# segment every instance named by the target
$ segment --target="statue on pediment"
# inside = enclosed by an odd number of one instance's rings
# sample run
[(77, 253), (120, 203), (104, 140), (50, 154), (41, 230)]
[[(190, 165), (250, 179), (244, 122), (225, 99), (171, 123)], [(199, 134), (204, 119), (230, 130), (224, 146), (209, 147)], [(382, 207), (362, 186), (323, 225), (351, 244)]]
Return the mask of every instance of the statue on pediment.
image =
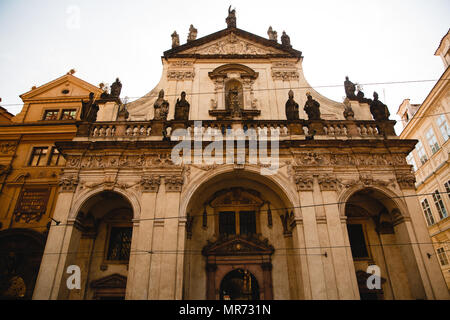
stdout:
[(187, 37), (187, 42), (193, 41), (197, 39), (197, 35), (198, 31), (191, 23), (189, 30), (188, 39)]
[(311, 120), (321, 120), (320, 115), (321, 117), (320, 110), (320, 105), (317, 101), (312, 98), (311, 94), (307, 93), (307, 101), (305, 105), (304, 110), (308, 116), (308, 119)]
[(164, 99), (164, 90), (160, 90), (159, 96), (154, 105), (155, 114), (154, 119), (155, 120), (161, 120), (166, 121), (167, 119), (168, 114), (169, 110), (169, 105), (168, 101)]
[(346, 76), (346, 81), (345, 79), (344, 85), (347, 99), (356, 100), (356, 94), (355, 96), (356, 87), (354, 83), (350, 81), (348, 76)]
[(269, 39), (270, 40), (276, 41), (278, 40), (277, 37), (278, 39), (277, 31), (274, 31), (271, 26), (270, 26), (267, 33), (268, 33)]
[(281, 37), (281, 42), (283, 46), (288, 47), (292, 47), (291, 45), (290, 38), (286, 33), (284, 30), (283, 33)]
[(186, 99), (186, 93), (183, 91), (181, 94), (181, 100), (179, 99), (178, 98), (175, 107), (175, 114), (174, 119), (177, 120), (182, 120), (186, 121), (189, 120), (189, 115), (190, 105), (188, 101)]
[(236, 11), (235, 9), (231, 10), (231, 4), (228, 10), (228, 17), (226, 18), (227, 28), (236, 28)]
[(171, 36), (172, 38), (172, 48), (178, 47), (180, 44), (179, 36), (175, 30)]
[(298, 103), (295, 102), (294, 97), (294, 93), (291, 89), (289, 92), (289, 98), (287, 102), (286, 103), (286, 114), (287, 120), (298, 120), (299, 118), (299, 107)]
[(94, 93), (91, 92), (89, 95), (89, 101), (87, 102), (82, 101), (82, 107), (80, 117), (81, 121), (91, 122), (95, 122), (97, 119), (97, 114), (99, 110), (99, 106), (95, 103), (94, 98)]
[(370, 111), (375, 121), (384, 121), (389, 120), (390, 113), (387, 106), (381, 102), (378, 98), (378, 93), (376, 92), (375, 91), (373, 95), (374, 99), (370, 104)]

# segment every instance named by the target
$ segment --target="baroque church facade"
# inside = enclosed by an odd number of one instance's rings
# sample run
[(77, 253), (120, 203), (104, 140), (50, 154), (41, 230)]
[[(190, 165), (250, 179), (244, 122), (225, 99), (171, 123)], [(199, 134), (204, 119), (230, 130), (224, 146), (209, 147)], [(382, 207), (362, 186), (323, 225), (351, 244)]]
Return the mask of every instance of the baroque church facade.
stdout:
[[(230, 9), (225, 29), (198, 39), (196, 30), (192, 25), (187, 43), (181, 46), (177, 32), (172, 33), (172, 48), (164, 53), (162, 79), (154, 89), (138, 100), (125, 104), (120, 100), (121, 83), (117, 79), (109, 93), (96, 91), (84, 99), (77, 116), (75, 137), (54, 143), (65, 161), (59, 181), (46, 242), (32, 299), (130, 299), (134, 300), (183, 299), (195, 300), (344, 299), (449, 299), (449, 294), (438, 264), (414, 187), (415, 179), (406, 158), (416, 144), (416, 140), (402, 140), (397, 137), (386, 106), (374, 95), (373, 99), (365, 98), (347, 77), (345, 84), (346, 100), (342, 103), (329, 100), (310, 87), (303, 74), (301, 52), (293, 48), (285, 31), (279, 44), (277, 33), (270, 28), (267, 39), (237, 28), (235, 11)], [(69, 266), (78, 266), (81, 273), (80, 288), (68, 289)], [(380, 287), (368, 288), (369, 270), (376, 270)], [(179, 150), (182, 161), (172, 161)], [(252, 144), (254, 140), (257, 146), (256, 159)], [(229, 132), (242, 133), (230, 138)]]

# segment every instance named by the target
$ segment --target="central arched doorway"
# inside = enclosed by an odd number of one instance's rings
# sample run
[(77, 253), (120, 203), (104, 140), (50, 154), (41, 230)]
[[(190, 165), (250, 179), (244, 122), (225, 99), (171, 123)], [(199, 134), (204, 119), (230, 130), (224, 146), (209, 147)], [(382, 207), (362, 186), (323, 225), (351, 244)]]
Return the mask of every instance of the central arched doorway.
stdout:
[[(220, 300), (231, 294), (224, 294), (222, 289), (224, 285), (239, 281), (239, 274), (234, 270), (242, 270), (251, 274), (252, 283), (257, 284), (257, 295), (255, 291), (250, 298), (263, 300), (280, 299), (295, 299), (298, 290), (295, 257), (286, 254), (286, 248), (292, 247), (292, 235), (284, 218), (287, 214), (286, 210), (279, 210), (275, 208), (287, 208), (293, 206), (287, 192), (275, 181), (258, 173), (245, 170), (235, 170), (216, 174), (196, 186), (186, 205), (188, 220), (187, 227), (186, 254), (184, 262), (184, 299), (195, 300)], [(289, 211), (289, 217), (293, 217), (293, 213)], [(199, 260), (199, 252), (204, 258)]]
[(227, 274), (223, 279), (220, 286), (220, 300), (260, 300), (260, 294), (258, 282), (256, 278), (252, 273), (247, 270), (241, 269), (237, 269)]

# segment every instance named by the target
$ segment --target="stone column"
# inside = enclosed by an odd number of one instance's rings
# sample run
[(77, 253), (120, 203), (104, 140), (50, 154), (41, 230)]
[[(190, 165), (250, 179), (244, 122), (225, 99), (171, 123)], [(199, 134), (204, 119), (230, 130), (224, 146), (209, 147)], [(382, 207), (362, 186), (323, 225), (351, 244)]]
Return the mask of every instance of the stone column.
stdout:
[(312, 297), (308, 263), (306, 254), (303, 221), (300, 219), (295, 219), (294, 226), (292, 231), (293, 241), (293, 245), (295, 250), (291, 251), (295, 258), (295, 262), (297, 267), (296, 272), (297, 276), (296, 278), (296, 282), (298, 290), (298, 299), (310, 300)]
[(215, 274), (217, 269), (217, 265), (215, 264), (207, 263), (206, 267), (207, 277), (207, 289), (206, 296), (207, 300), (216, 300), (215, 291), (216, 293), (215, 282)]
[[(165, 300), (173, 300), (176, 296), (176, 284), (182, 282), (183, 273), (182, 269), (177, 268), (177, 263), (184, 255), (184, 246), (185, 238), (178, 240), (179, 222), (179, 206), (181, 190), (183, 183), (183, 177), (180, 175), (168, 175), (164, 177), (165, 184), (163, 208), (164, 216), (164, 227), (162, 239), (162, 243), (160, 255), (161, 263), (160, 267), (162, 271), (160, 277), (159, 294), (158, 298)], [(178, 296), (182, 295), (180, 286)]]
[(322, 194), (326, 219), (326, 225), (328, 232), (330, 250), (329, 248), (327, 251), (331, 263), (333, 263), (335, 272), (335, 278), (338, 294), (338, 299), (346, 300), (355, 299), (359, 299), (358, 291), (355, 291), (351, 281), (352, 276), (355, 277), (354, 272), (352, 275), (349, 263), (353, 266), (353, 261), (348, 261), (346, 251), (345, 236), (348, 236), (346, 228), (343, 230), (338, 206), (337, 187), (337, 179), (332, 176), (321, 176), (319, 179), (319, 183)]
[(141, 199), (141, 215), (139, 220), (135, 224), (133, 231), (132, 247), (135, 254), (130, 256), (130, 263), (129, 274), (127, 284), (127, 299), (138, 300), (145, 300), (149, 298), (150, 275), (152, 254), (153, 245), (152, 241), (153, 237), (154, 222), (156, 206), (156, 198), (159, 190), (160, 180), (159, 176), (144, 176), (141, 181), (142, 194)]
[(263, 275), (264, 295), (264, 300), (273, 300), (273, 296), (272, 277), (272, 263), (268, 262), (261, 264), (261, 267), (263, 271)]
[(303, 182), (298, 180), (299, 195), (304, 227), (304, 242), (306, 249), (307, 260), (309, 269), (309, 279), (311, 287), (311, 298), (315, 300), (327, 299), (326, 280), (325, 281), (324, 267), (322, 261), (322, 253), (320, 247), (320, 243), (317, 225), (313, 194), (312, 190), (313, 182), (310, 176), (303, 177)]
[(33, 300), (55, 300), (61, 297), (68, 297), (68, 291), (65, 283), (63, 283), (63, 278), (67, 278), (66, 266), (70, 260), (74, 260), (76, 257), (70, 257), (68, 253), (77, 251), (78, 246), (81, 235), (80, 231), (76, 230), (73, 222), (68, 222), (73, 193), (60, 193), (54, 210), (54, 214), (53, 218), (58, 221), (61, 221), (61, 225), (56, 225), (53, 221), (49, 232), (42, 260), (33, 295)]

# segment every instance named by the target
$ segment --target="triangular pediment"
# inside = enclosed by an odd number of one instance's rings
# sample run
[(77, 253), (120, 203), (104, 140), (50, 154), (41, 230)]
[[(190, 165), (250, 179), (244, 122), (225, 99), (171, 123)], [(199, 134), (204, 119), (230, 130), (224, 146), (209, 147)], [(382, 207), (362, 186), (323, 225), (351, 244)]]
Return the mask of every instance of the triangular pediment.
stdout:
[(91, 287), (95, 289), (114, 288), (126, 288), (127, 281), (127, 277), (123, 276), (119, 274), (113, 274), (97, 280), (96, 280), (91, 283)]
[(20, 96), (24, 102), (31, 100), (49, 99), (58, 98), (85, 97), (89, 96), (89, 92), (93, 92), (97, 97), (103, 92), (100, 88), (93, 85), (70, 74), (67, 74), (63, 76), (25, 93)]
[(288, 47), (283, 46), (275, 41), (266, 39), (256, 35), (237, 28), (229, 28), (190, 42), (167, 51), (163, 54), (166, 58), (177, 57), (183, 57), (190, 56), (200, 58), (204, 58), (222, 56), (242, 56), (255, 57), (259, 56), (274, 57), (292, 57), (301, 58), (301, 52)]
[(270, 255), (274, 253), (274, 248), (269, 244), (267, 239), (261, 239), (255, 235), (243, 236), (237, 235), (228, 237), (222, 238), (214, 242), (209, 242), (207, 246), (204, 247), (203, 252), (204, 256), (218, 256), (241, 255)]

